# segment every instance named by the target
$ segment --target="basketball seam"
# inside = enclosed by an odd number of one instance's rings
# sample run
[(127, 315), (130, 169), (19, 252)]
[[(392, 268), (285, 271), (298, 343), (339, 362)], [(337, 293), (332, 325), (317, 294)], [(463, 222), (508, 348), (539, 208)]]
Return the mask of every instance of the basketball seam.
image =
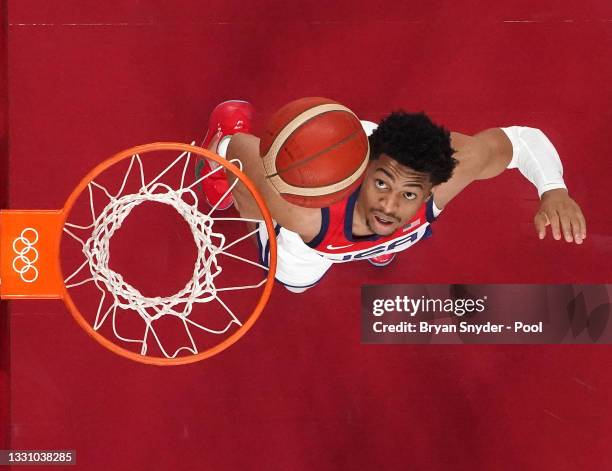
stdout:
[[(298, 128), (304, 124), (299, 122), (301, 117), (307, 117), (306, 123), (318, 115), (332, 111), (344, 111), (350, 113), (358, 119), (354, 113), (349, 109), (339, 104), (323, 104), (307, 110), (301, 113), (289, 122), (285, 126), (275, 137), (273, 141), (268, 148), (266, 154), (262, 156), (265, 170), (267, 175), (272, 175), (277, 173), (275, 159), (271, 158), (272, 155), (276, 156), (284, 143)], [(286, 128), (294, 128), (289, 132), (284, 135)], [(318, 110), (322, 110), (322, 112), (317, 113)]]
[[(300, 123), (298, 127), (291, 132), (284, 141), (285, 142), (301, 127), (319, 117), (329, 113), (341, 111), (342, 112), (348, 112), (344, 110), (334, 109), (324, 111), (319, 114), (315, 114), (309, 117), (301, 123)], [(272, 137), (272, 140), (266, 151), (266, 155), (268, 154), (273, 145), (276, 140), (276, 136), (272, 133), (268, 131), (268, 135)], [(292, 123), (297, 117), (285, 123), (285, 127)], [(303, 111), (298, 117), (304, 113)], [(351, 114), (353, 112), (347, 111)]]
[(268, 177), (278, 176), (295, 168), (299, 166), (307, 163), (336, 148), (345, 144), (359, 135), (359, 131), (355, 131), (355, 132), (329, 147), (318, 152), (311, 156), (305, 158), (299, 161), (295, 162), (271, 175)]
[[(262, 156), (263, 164), (267, 179), (277, 190), (281, 194), (291, 192), (295, 195), (300, 196), (320, 196), (319, 192), (323, 191), (332, 193), (340, 191), (346, 188), (361, 177), (367, 166), (370, 149), (368, 142), (366, 157), (362, 162), (357, 172), (337, 183), (332, 184), (317, 188), (303, 187), (294, 186), (287, 183), (278, 176), (275, 161), (272, 157), (276, 155), (285, 141), (300, 125), (294, 125), (299, 121), (302, 116), (316, 116), (318, 110), (337, 111), (344, 111), (350, 113), (358, 119), (352, 111), (344, 106), (339, 104), (323, 104), (303, 112), (286, 125), (283, 129), (275, 138), (273, 142), (268, 149), (266, 154)], [(292, 130), (284, 135), (286, 129), (294, 127)]]
[(318, 197), (323, 195), (318, 192), (324, 191), (328, 193), (335, 193), (343, 190), (347, 188), (362, 177), (368, 162), (367, 157), (362, 163), (358, 171), (346, 178), (338, 182), (327, 185), (323, 187), (300, 187), (288, 184), (282, 180), (279, 176), (270, 177), (269, 180), (279, 193), (284, 194), (291, 194), (295, 196), (301, 196)]

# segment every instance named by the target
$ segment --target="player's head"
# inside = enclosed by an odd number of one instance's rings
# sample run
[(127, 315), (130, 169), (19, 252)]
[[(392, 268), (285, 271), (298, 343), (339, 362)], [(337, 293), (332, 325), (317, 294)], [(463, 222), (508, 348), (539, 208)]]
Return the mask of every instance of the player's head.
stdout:
[(450, 145), (450, 132), (434, 123), (423, 113), (409, 113), (400, 111), (392, 113), (381, 121), (377, 128), (369, 138), (370, 146), (370, 161), (362, 186), (359, 198), (360, 209), (366, 218), (369, 229), (380, 235), (388, 235), (407, 222), (430, 196), (433, 187), (449, 180), (457, 162), (452, 156), (454, 152)]

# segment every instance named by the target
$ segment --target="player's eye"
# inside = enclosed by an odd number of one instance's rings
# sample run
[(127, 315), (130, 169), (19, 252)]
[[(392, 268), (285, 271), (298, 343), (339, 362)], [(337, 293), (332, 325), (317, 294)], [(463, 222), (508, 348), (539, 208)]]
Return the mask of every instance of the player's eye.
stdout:
[(382, 180), (378, 179), (375, 179), (375, 186), (380, 189), (386, 189), (387, 187), (386, 183)]
[(415, 193), (409, 192), (405, 192), (404, 195), (405, 198), (409, 200), (413, 200), (416, 199), (417, 195)]

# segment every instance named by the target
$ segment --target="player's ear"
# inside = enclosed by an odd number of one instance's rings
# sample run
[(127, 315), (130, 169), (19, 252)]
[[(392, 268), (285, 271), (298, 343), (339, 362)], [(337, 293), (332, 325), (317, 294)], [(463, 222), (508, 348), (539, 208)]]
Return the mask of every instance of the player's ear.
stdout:
[[(429, 201), (433, 196), (439, 185), (431, 185), (429, 188), (428, 193), (425, 199), (425, 201)], [(431, 184), (431, 180), (428, 180), (428, 183)]]

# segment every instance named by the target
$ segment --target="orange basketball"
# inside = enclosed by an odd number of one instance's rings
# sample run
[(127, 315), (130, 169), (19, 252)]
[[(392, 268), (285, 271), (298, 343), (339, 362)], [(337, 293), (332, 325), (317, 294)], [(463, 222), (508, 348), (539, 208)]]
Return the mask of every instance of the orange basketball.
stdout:
[(347, 108), (333, 100), (317, 97), (309, 97), (294, 101), (281, 108), (271, 119), (260, 141), (260, 152), (266, 173), (271, 183), (287, 201), (300, 206), (309, 207), (325, 207), (339, 201), (350, 194), (360, 184), (369, 156), (369, 148), (368, 139), (357, 116)]

